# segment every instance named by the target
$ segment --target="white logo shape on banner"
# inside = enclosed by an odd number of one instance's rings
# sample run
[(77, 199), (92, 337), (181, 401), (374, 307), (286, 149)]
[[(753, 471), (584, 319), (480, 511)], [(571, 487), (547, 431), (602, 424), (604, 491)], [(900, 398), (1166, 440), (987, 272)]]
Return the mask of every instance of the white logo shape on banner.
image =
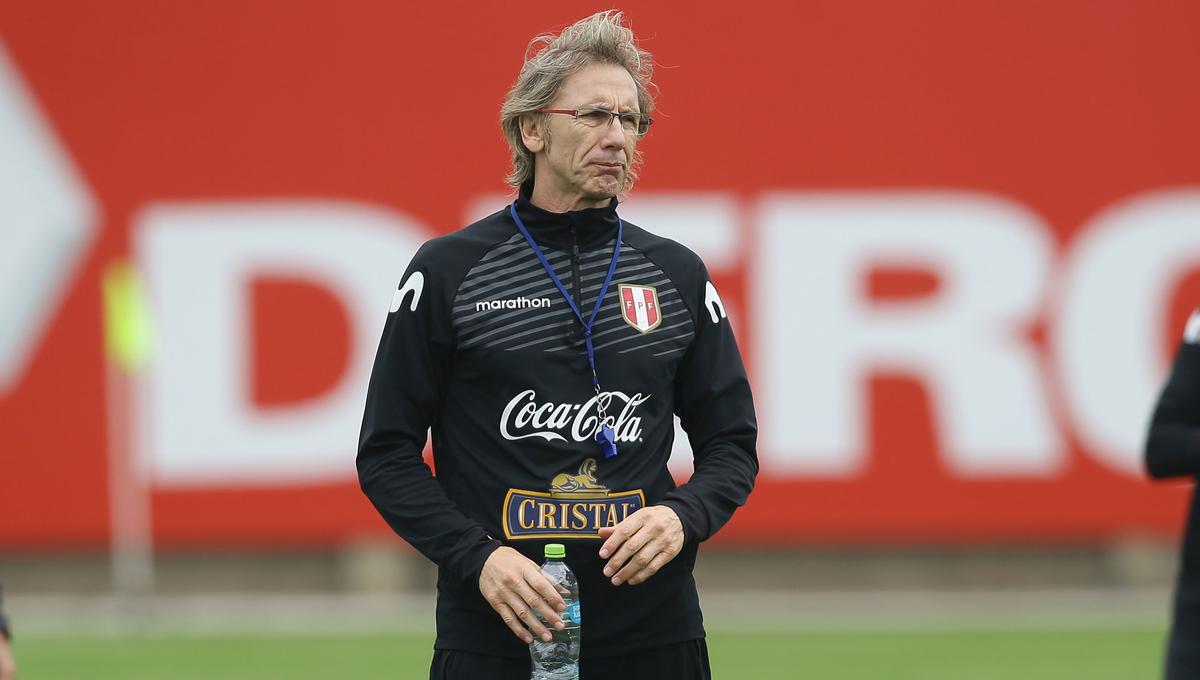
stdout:
[(96, 233), (95, 206), (71, 159), (56, 138), (0, 42), (0, 150), (0, 257), (0, 394), (11, 388), (19, 380), (44, 328), (74, 276), (78, 262)]

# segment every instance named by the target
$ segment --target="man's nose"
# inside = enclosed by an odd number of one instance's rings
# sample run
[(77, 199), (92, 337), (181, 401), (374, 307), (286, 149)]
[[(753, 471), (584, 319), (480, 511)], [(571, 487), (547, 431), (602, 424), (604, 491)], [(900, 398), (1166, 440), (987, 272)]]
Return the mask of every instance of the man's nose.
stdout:
[(628, 134), (618, 118), (611, 116), (609, 122), (604, 129), (603, 142), (606, 147), (624, 147), (627, 141)]

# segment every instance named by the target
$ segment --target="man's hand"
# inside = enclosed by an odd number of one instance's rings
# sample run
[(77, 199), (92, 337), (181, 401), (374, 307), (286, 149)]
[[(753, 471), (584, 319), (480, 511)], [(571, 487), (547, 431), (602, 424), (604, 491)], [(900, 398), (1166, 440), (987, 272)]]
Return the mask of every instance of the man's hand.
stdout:
[(605, 576), (612, 577), (612, 584), (617, 585), (627, 582), (632, 585), (640, 584), (656, 573), (679, 553), (684, 543), (684, 533), (682, 524), (676, 512), (667, 506), (649, 506), (636, 511), (614, 527), (600, 527), (600, 536), (607, 539), (601, 547), (599, 554), (602, 559), (611, 557), (604, 569)]
[(3, 633), (0, 633), (0, 680), (14, 680), (16, 676), (16, 670), (15, 663), (9, 640), (5, 637)]
[(560, 630), (565, 626), (557, 613), (566, 609), (565, 602), (555, 587), (542, 573), (538, 566), (513, 548), (500, 546), (486, 560), (480, 576), (479, 587), (483, 596), (517, 637), (529, 645), (533, 640), (531, 633), (546, 641), (551, 640), (551, 634), (544, 624), (535, 616), (534, 611), (548, 624)]

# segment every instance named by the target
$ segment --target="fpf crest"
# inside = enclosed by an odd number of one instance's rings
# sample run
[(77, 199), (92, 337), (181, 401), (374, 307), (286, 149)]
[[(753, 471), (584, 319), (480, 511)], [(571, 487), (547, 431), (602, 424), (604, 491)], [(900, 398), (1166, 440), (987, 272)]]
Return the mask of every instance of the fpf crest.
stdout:
[(628, 324), (644, 334), (650, 332), (661, 323), (662, 317), (657, 292), (654, 287), (628, 284), (620, 284), (619, 289), (622, 317)]

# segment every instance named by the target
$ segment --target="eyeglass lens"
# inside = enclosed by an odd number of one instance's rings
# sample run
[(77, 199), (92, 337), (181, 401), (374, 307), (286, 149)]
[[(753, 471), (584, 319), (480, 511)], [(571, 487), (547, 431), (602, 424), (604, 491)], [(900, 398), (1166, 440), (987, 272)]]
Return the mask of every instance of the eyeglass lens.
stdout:
[(588, 108), (590, 109), (580, 109), (577, 114), (578, 119), (588, 125), (594, 127), (611, 124), (611, 120), (614, 116), (618, 118), (622, 127), (629, 133), (638, 134), (645, 134), (648, 124), (643, 115), (635, 112), (615, 112), (604, 109)]

